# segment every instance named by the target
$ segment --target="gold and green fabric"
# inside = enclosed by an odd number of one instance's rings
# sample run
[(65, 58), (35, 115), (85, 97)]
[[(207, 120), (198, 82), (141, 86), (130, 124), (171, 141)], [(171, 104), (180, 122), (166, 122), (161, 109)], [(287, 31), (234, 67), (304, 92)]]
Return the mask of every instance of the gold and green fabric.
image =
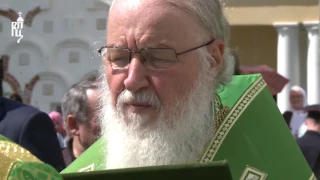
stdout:
[[(221, 89), (213, 96), (214, 105), (216, 132), (206, 149), (198, 163), (208, 163), (216, 161), (227, 160), (230, 166), (233, 179), (238, 180), (277, 180), (282, 179), (289, 180), (314, 180), (316, 179), (303, 156), (294, 138), (291, 134), (270, 92), (260, 74), (255, 75), (248, 75), (234, 76), (231, 84)], [(62, 175), (75, 172), (96, 171), (103, 170), (102, 162), (103, 156), (101, 153), (102, 145), (101, 140), (99, 140), (63, 171)]]
[(18, 145), (4, 137), (0, 135), (0, 179), (3, 180), (62, 180), (62, 178), (58, 172), (51, 166), (44, 163), (39, 160), (27, 150)]

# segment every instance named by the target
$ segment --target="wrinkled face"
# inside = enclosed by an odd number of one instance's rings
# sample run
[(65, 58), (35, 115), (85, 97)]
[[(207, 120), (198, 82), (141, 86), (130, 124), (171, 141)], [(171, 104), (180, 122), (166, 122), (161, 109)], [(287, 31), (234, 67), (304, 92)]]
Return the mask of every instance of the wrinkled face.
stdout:
[[(217, 66), (211, 67), (207, 56), (199, 56), (199, 51), (194, 51), (178, 56), (179, 62), (167, 69), (161, 70), (149, 70), (141, 62), (141, 56), (133, 52), (130, 66), (125, 70), (113, 70), (108, 61), (104, 61), (102, 83), (102, 94), (101, 129), (104, 142), (106, 147), (103, 151), (106, 156), (106, 168), (140, 167), (138, 166), (177, 164), (196, 162), (213, 133), (213, 116), (210, 112), (212, 98), (215, 86), (214, 80), (216, 75), (217, 68), (222, 60), (220, 50), (214, 42), (212, 46), (200, 50), (211, 54), (208, 49), (212, 50)], [(133, 51), (138, 51), (144, 48), (171, 48), (179, 52), (201, 45), (199, 41), (200, 27), (196, 20), (189, 14), (163, 0), (117, 0), (110, 11), (107, 33), (107, 45), (127, 48)]]
[[(132, 54), (130, 66), (127, 70), (114, 70), (109, 66), (109, 62), (105, 61), (105, 69), (108, 83), (111, 93), (113, 106), (123, 107), (129, 124), (130, 122), (130, 116), (137, 115), (145, 117), (148, 120), (145, 125), (155, 120), (158, 116), (158, 112), (159, 106), (163, 107), (166, 117), (170, 111), (176, 111), (175, 107), (173, 107), (174, 101), (179, 97), (185, 96), (188, 91), (195, 85), (195, 81), (199, 73), (199, 59), (196, 51), (194, 51), (178, 57), (180, 62), (168, 69), (159, 71), (147, 69), (141, 62), (141, 56), (138, 54)], [(137, 1), (125, 0), (127, 1), (116, 1), (110, 14), (107, 32), (107, 45), (128, 48), (133, 51), (137, 51), (143, 48), (171, 48), (179, 52), (199, 45), (195, 34), (199, 34), (199, 26), (192, 17), (180, 10), (174, 10), (166, 3), (159, 2), (157, 6), (162, 8), (155, 9), (153, 1), (140, 1), (138, 4)], [(153, 100), (133, 100), (130, 95), (142, 93), (153, 94)], [(119, 101), (119, 96), (122, 93), (126, 98)], [(156, 99), (158, 103), (151, 103)], [(126, 11), (125, 14), (120, 12)]]
[(87, 121), (84, 122), (86, 123), (79, 123), (79, 135), (80, 143), (86, 148), (87, 148), (93, 144), (96, 141), (99, 134), (100, 130), (97, 118), (98, 118), (98, 115), (96, 110), (97, 108), (98, 99), (97, 98), (97, 92), (96, 90), (89, 89), (87, 92), (88, 102), (90, 106), (90, 112), (89, 112)]
[(304, 105), (304, 98), (302, 92), (298, 90), (292, 90), (290, 93), (290, 102), (292, 107), (297, 110), (302, 109)]

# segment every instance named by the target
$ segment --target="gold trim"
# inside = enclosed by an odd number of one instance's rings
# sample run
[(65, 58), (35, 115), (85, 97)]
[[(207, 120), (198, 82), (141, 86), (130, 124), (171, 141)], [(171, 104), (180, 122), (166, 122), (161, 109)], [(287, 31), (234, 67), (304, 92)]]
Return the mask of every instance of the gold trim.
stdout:
[(94, 170), (94, 163), (90, 164), (89, 166), (79, 169), (78, 172), (89, 172)]
[(223, 121), (230, 111), (231, 109), (229, 107), (225, 106), (223, 106), (218, 95), (215, 95), (214, 102), (214, 118), (215, 116), (214, 123), (214, 129), (215, 131), (213, 132), (217, 132), (218, 128), (219, 128)]
[(0, 179), (7, 179), (13, 166), (15, 163), (20, 161), (27, 162), (41, 162), (27, 150), (18, 145), (13, 143), (9, 141), (5, 141), (1, 140), (0, 143), (0, 163), (1, 161), (0, 170)]
[(240, 180), (245, 180), (249, 179), (248, 177), (251, 173), (254, 176), (258, 177), (258, 179), (256, 178), (252, 179), (254, 178), (250, 178), (250, 180), (265, 180), (267, 177), (269, 175), (257, 169), (247, 165), (240, 178)]
[(266, 86), (266, 84), (261, 75), (244, 93), (241, 97), (233, 107), (227, 116), (218, 129), (208, 147), (200, 160), (200, 164), (201, 163), (211, 162), (216, 154), (222, 143), (230, 130), (241, 115), (253, 100)]
[(313, 172), (311, 176), (309, 179), (310, 180), (317, 180), (317, 179), (314, 174)]
[(3, 180), (7, 179), (14, 164), (14, 162), (12, 160), (8, 159), (9, 158), (1, 153), (0, 156), (1, 165), (0, 166), (0, 179), (5, 179)]

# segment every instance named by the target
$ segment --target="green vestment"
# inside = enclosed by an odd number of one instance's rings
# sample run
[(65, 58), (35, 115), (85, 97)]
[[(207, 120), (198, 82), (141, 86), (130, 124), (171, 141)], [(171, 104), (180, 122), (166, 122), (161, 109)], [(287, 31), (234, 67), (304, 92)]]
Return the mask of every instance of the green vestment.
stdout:
[[(237, 180), (261, 180), (265, 179), (272, 180), (315, 180), (314, 176), (302, 154), (274, 101), (265, 83), (260, 75), (244, 75), (242, 76), (234, 76), (233, 80), (230, 85), (220, 90), (214, 98), (214, 104), (216, 132), (206, 149), (198, 163), (203, 163), (222, 160), (227, 160), (230, 166), (232, 177)], [(62, 172), (63, 173), (103, 170), (102, 161), (104, 158), (100, 151), (103, 147), (100, 139), (94, 144)]]
[(62, 178), (58, 172), (54, 168), (49, 165), (45, 164), (39, 160), (28, 151), (20, 146), (12, 142), (6, 138), (0, 135), (0, 179), (3, 180), (62, 180)]

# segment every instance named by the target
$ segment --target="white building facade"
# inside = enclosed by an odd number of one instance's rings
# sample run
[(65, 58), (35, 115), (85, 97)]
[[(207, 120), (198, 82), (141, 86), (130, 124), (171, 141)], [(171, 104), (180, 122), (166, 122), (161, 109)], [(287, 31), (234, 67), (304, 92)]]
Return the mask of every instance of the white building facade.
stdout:
[[(109, 8), (109, 5), (97, 0), (70, 0), (66, 1), (46, 0), (20, 1), (22, 0), (6, 0), (0, 3), (0, 10), (5, 13), (0, 18), (0, 54), (4, 60), (4, 76), (3, 89), (5, 96), (14, 92), (18, 93), (23, 97), (25, 104), (30, 104), (45, 112), (49, 112), (54, 109), (59, 105), (63, 96), (69, 87), (80, 79), (85, 74), (90, 71), (98, 69), (102, 61), (92, 54), (92, 50), (97, 48), (105, 44), (105, 38), (106, 20)], [(16, 20), (20, 10), (24, 19), (24, 26), (21, 32), (23, 36), (19, 44), (17, 43), (18, 37), (11, 37), (11, 22)]]
[[(290, 23), (275, 23), (274, 25), (278, 32), (278, 42), (277, 46), (278, 48), (277, 69), (278, 73), (289, 79), (290, 81), (285, 87), (282, 92), (278, 94), (278, 106), (281, 112), (283, 112), (290, 109), (289, 95), (291, 87), (295, 85), (298, 85), (307, 90), (307, 101), (309, 105), (316, 104), (320, 104), (320, 48), (319, 43), (320, 39), (319, 32), (319, 20), (314, 22), (306, 22), (300, 23), (296, 22)], [(307, 50), (306, 57), (301, 56), (301, 39), (305, 38), (307, 39)], [(302, 27), (306, 32), (305, 37), (301, 37), (301, 31)]]

